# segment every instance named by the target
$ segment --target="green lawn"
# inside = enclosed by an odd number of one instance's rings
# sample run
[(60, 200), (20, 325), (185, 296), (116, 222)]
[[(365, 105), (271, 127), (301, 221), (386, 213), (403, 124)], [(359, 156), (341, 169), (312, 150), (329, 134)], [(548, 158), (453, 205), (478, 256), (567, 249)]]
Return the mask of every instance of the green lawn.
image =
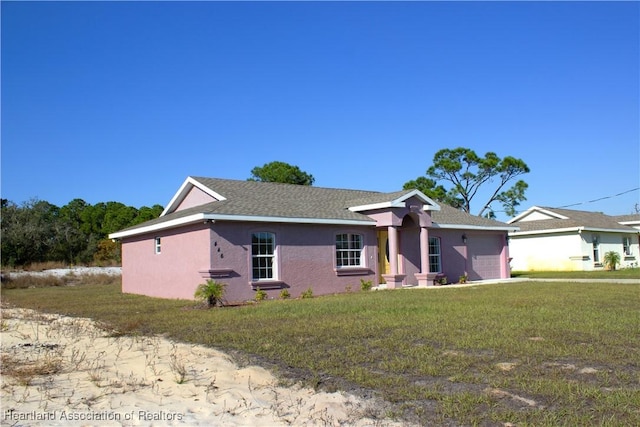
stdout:
[(110, 325), (121, 333), (164, 334), (177, 340), (199, 343), (227, 350), (243, 360), (262, 363), (284, 378), (327, 390), (339, 389), (381, 397), (392, 404), (385, 414), (425, 425), (501, 425), (508, 422), (521, 426), (640, 425), (640, 285), (622, 284), (552, 283), (527, 282), (452, 289), (424, 290), (413, 289), (363, 292), (301, 300), (267, 301), (256, 305), (202, 310), (190, 301), (163, 300), (119, 293), (118, 284), (67, 286), (2, 290), (2, 303), (77, 316), (90, 317)]
[(600, 279), (640, 279), (640, 268), (629, 268), (625, 269), (620, 269), (612, 271), (605, 270), (589, 271), (513, 271), (511, 276), (515, 278), (519, 277), (538, 278), (549, 278), (564, 279), (577, 278)]

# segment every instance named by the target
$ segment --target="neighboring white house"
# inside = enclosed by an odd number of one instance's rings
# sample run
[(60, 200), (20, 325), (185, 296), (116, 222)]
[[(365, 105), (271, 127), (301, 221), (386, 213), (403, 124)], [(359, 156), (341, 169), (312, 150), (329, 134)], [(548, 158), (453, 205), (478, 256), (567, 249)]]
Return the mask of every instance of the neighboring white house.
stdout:
[(521, 230), (509, 233), (509, 250), (512, 270), (521, 271), (586, 271), (602, 269), (604, 256), (609, 250), (620, 253), (620, 268), (637, 267), (640, 259), (640, 216), (613, 217), (601, 213), (564, 209), (540, 207), (534, 206), (507, 222), (518, 226)]

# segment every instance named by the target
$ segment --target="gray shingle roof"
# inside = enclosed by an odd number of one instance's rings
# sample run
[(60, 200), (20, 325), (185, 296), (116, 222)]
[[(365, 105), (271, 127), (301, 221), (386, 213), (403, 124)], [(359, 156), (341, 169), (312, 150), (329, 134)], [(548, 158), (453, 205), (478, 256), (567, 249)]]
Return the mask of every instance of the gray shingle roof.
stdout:
[(630, 214), (628, 215), (624, 215), (614, 216), (615, 220), (619, 222), (640, 222), (640, 214)]
[(617, 219), (599, 212), (591, 212), (556, 208), (542, 207), (540, 208), (566, 217), (568, 219), (545, 219), (529, 221), (518, 221), (513, 224), (520, 227), (520, 232), (535, 231), (545, 231), (559, 229), (584, 227), (586, 229), (601, 229), (627, 231), (634, 229), (619, 223)]
[[(413, 191), (408, 190), (386, 193), (371, 191), (327, 188), (286, 184), (199, 177), (191, 177), (197, 182), (222, 196), (226, 199), (168, 213), (158, 218), (123, 230), (119, 233), (160, 224), (198, 214), (272, 218), (315, 219), (343, 221), (365, 221), (374, 225), (375, 221), (363, 213), (349, 211), (350, 207), (382, 203), (395, 200)], [(440, 204), (441, 211), (432, 211), (432, 219), (439, 225), (454, 225), (503, 229), (513, 227), (498, 221), (473, 216), (446, 205)]]
[(352, 205), (353, 200), (377, 199), (382, 193), (367, 191), (337, 189), (265, 182), (227, 180), (210, 178), (194, 177), (194, 179), (228, 199), (210, 205), (202, 212), (232, 215), (241, 215), (292, 218), (310, 218), (360, 220), (371, 220), (364, 215), (349, 211), (348, 207)]
[(432, 212), (432, 221), (440, 225), (453, 225), (479, 227), (496, 228), (507, 228), (514, 229), (518, 227), (518, 225), (509, 225), (499, 221), (487, 218), (472, 215), (448, 205), (441, 203), (439, 203), (441, 210)]

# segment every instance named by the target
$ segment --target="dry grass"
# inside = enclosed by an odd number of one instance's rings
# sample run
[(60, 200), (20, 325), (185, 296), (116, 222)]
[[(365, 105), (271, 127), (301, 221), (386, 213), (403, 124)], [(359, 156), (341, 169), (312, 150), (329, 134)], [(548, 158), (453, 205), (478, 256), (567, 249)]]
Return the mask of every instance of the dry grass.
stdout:
[(2, 374), (14, 378), (19, 384), (24, 386), (31, 385), (36, 378), (53, 375), (61, 371), (63, 366), (62, 359), (59, 354), (52, 354), (48, 352), (34, 360), (24, 360), (24, 358), (9, 354), (2, 354), (1, 358), (2, 366)]
[(18, 275), (12, 274), (3, 275), (1, 285), (2, 289), (22, 289), (33, 288), (56, 287), (87, 285), (119, 285), (121, 282), (121, 277), (107, 274), (85, 274), (79, 275), (71, 273), (61, 276), (50, 274), (46, 275), (38, 274), (27, 274)]

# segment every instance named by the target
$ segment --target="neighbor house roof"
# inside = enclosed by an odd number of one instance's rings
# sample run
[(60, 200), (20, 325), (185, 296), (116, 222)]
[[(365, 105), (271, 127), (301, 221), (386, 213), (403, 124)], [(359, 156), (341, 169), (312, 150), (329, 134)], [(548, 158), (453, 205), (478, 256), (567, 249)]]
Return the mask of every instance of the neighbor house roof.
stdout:
[(631, 214), (627, 215), (624, 215), (614, 216), (615, 220), (624, 225), (640, 225), (640, 214)]
[(508, 221), (509, 224), (517, 224), (521, 231), (512, 233), (516, 235), (550, 233), (566, 231), (580, 231), (584, 230), (606, 232), (638, 233), (636, 229), (622, 224), (614, 217), (598, 212), (592, 212), (566, 209), (534, 206), (521, 214)]
[[(188, 177), (169, 203), (159, 218), (111, 234), (110, 238), (119, 238), (192, 223), (211, 220), (256, 221), (358, 225), (375, 226), (376, 221), (361, 212), (368, 210), (405, 206), (405, 202), (414, 196), (424, 202), (424, 210), (433, 210), (432, 219), (440, 212), (441, 206), (417, 190), (405, 190), (388, 193), (369, 191), (327, 188), (286, 184), (199, 177)], [(442, 228), (451, 228), (457, 225), (473, 228), (514, 229), (500, 222), (472, 216), (450, 207), (446, 206), (439, 217)], [(211, 202), (179, 210), (180, 205), (195, 187), (210, 197)]]

